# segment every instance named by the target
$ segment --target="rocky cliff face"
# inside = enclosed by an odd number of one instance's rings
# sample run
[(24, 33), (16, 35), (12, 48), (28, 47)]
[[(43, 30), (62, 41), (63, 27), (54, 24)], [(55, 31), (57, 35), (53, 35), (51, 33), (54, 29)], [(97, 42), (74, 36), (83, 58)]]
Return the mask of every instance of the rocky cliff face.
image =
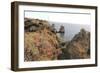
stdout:
[(59, 46), (58, 38), (57, 37), (56, 33), (52, 32), (51, 28), (50, 30), (51, 27), (50, 27), (48, 22), (43, 20), (35, 19), (25, 19), (25, 61), (32, 61), (47, 60), (54, 60), (58, 58), (58, 55), (60, 55), (62, 51), (61, 50)]
[(56, 33), (52, 28), (53, 27), (49, 25), (48, 21), (36, 19), (33, 19), (25, 18), (25, 22), (24, 20), (25, 25), (24, 28), (25, 28), (24, 41), (24, 46), (25, 44), (24, 48), (25, 52), (24, 50), (24, 61), (40, 61), (45, 60), (43, 61), (48, 60), (56, 60), (61, 59), (59, 60), (66, 59), (83, 59), (90, 58), (90, 32), (87, 31), (83, 29), (81, 29), (79, 33), (75, 35), (71, 41), (63, 41)]
[(65, 49), (64, 50), (65, 55), (67, 59), (84, 59), (85, 57), (85, 59), (90, 57), (90, 32), (88, 32), (83, 29), (81, 29), (79, 33), (75, 35), (73, 39), (68, 43), (67, 44)]

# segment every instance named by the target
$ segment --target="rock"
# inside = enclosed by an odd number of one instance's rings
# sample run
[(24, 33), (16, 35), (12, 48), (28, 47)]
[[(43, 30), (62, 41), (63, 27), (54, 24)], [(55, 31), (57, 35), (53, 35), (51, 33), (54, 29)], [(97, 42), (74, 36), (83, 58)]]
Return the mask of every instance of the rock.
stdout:
[(90, 57), (90, 32), (86, 31), (83, 29), (81, 29), (79, 33), (75, 35), (73, 39), (70, 41), (66, 47), (66, 49), (64, 49), (65, 54), (66, 58), (71, 59), (84, 59), (85, 57), (85, 59)]
[[(24, 38), (25, 42), (25, 47), (24, 45), (25, 49), (25, 53), (23, 54), (25, 54), (24, 58), (25, 56), (25, 61), (38, 61), (45, 60), (43, 61), (48, 60), (53, 60), (58, 59), (58, 57), (62, 52), (59, 46), (59, 42), (58, 39), (59, 39), (56, 34), (57, 33), (53, 33), (51, 29), (49, 28), (51, 28), (48, 22), (43, 20), (35, 19), (28, 19), (28, 17), (25, 21), (25, 40)], [(31, 28), (31, 33), (30, 31)]]
[[(40, 61), (44, 60), (42, 61), (51, 60), (55, 60), (72, 59), (83, 59), (90, 58), (90, 32), (87, 31), (83, 29), (81, 29), (79, 33), (75, 35), (71, 41), (63, 41), (65, 40), (60, 37), (60, 35), (59, 37), (55, 31), (54, 26), (50, 26), (49, 22), (44, 20), (37, 19), (33, 19), (25, 18), (25, 22), (24, 20), (25, 26), (24, 25), (25, 30), (24, 41), (25, 42), (24, 51), (25, 49), (24, 54), (24, 61)], [(64, 34), (64, 27), (62, 26), (60, 30), (60, 32), (63, 32)]]
[(64, 26), (61, 26), (59, 30), (60, 33), (64, 33), (65, 31), (65, 30)]
[(55, 24), (52, 24), (52, 26), (50, 28), (53, 33), (56, 33), (57, 31), (55, 28)]

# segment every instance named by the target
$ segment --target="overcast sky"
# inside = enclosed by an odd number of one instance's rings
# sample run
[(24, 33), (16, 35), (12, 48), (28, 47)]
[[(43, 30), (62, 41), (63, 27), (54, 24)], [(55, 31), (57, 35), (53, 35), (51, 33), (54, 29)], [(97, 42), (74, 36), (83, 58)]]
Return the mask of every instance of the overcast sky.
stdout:
[(41, 12), (35, 12), (25, 11), (25, 17), (30, 18), (41, 19), (50, 21), (55, 22), (68, 23), (79, 24), (88, 25), (86, 24), (90, 25), (90, 16), (92, 15), (88, 14), (83, 14), (69, 13), (55, 13)]

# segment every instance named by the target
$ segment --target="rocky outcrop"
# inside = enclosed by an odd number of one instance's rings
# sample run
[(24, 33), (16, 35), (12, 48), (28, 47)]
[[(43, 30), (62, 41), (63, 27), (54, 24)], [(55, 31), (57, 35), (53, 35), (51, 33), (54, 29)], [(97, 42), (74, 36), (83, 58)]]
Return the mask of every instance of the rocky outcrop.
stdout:
[(90, 32), (88, 32), (83, 29), (81, 29), (79, 33), (75, 35), (73, 39), (68, 43), (67, 44), (65, 49), (64, 50), (64, 54), (66, 57), (64, 58), (69, 59), (84, 59), (85, 57), (85, 59), (90, 57)]
[(25, 27), (25, 31), (28, 32), (36, 31), (42, 29), (44, 29), (45, 26), (47, 28), (50, 29), (50, 25), (49, 25), (48, 21), (36, 19), (33, 19), (25, 18), (25, 23), (24, 21)]
[[(83, 59), (90, 58), (90, 32), (87, 31), (83, 29), (81, 29), (79, 33), (75, 35), (71, 41), (65, 41), (57, 35), (57, 32), (55, 28), (54, 29), (54, 25), (52, 26), (50, 26), (48, 21), (44, 20), (34, 19), (25, 18), (24, 22), (25, 24), (24, 29), (25, 27), (24, 42), (24, 46), (25, 44), (24, 48), (25, 52), (24, 50), (24, 61), (40, 61), (45, 60), (43, 61), (48, 60), (56, 60), (60, 59), (58, 60), (67, 59)], [(62, 25), (61, 32), (64, 31), (64, 27)]]
[(64, 26), (61, 26), (59, 30), (60, 33), (65, 33), (65, 31)]
[(56, 33), (52, 32), (52, 30), (48, 22), (43, 20), (35, 19), (27, 19), (29, 18), (25, 19), (25, 38), (24, 40), (25, 44), (24, 48), (25, 46), (24, 60), (27, 61), (33, 61), (48, 60), (54, 60), (58, 58), (58, 57), (62, 52), (59, 46), (59, 41), (57, 36)]

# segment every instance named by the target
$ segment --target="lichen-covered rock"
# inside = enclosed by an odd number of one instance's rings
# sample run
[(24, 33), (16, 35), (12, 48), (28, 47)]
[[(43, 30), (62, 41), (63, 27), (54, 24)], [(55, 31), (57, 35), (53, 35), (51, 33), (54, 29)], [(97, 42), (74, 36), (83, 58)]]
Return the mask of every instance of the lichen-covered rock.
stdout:
[[(25, 51), (24, 55), (25, 53), (24, 58), (25, 56), (24, 60), (27, 61), (34, 61), (49, 60), (54, 60), (58, 58), (58, 57), (62, 52), (59, 46), (59, 43), (57, 35), (53, 32), (52, 32), (50, 28), (52, 28), (48, 25), (50, 24), (46, 22), (48, 21), (45, 21), (37, 19), (26, 19), (25, 22), (25, 30), (28, 30), (26, 31), (25, 32), (25, 36), (24, 34), (25, 39), (24, 40), (25, 44), (24, 48), (25, 46)], [(35, 31), (31, 31), (30, 33), (30, 29), (31, 27), (37, 28)]]

